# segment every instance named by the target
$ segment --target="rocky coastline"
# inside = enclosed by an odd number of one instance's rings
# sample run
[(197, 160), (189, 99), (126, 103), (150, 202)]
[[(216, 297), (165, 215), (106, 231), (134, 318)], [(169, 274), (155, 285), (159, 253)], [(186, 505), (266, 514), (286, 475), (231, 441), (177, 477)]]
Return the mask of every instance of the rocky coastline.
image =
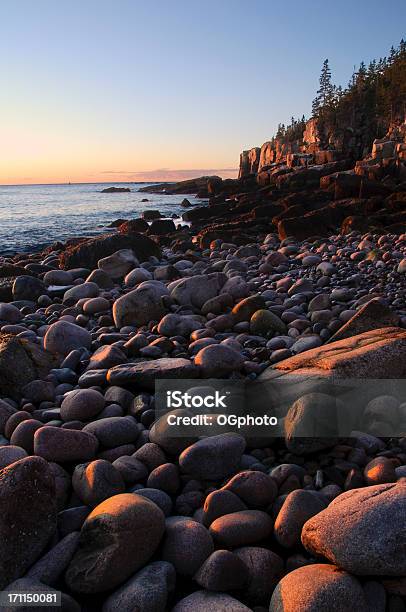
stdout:
[(207, 206), (194, 206), (192, 197), (183, 201), (185, 226), (147, 210), (140, 219), (121, 220), (110, 234), (58, 243), (42, 252), (3, 258), (0, 263), (0, 511), (0, 577), (2, 590), (62, 591), (62, 610), (141, 612), (280, 611), (406, 610), (406, 398), (386, 391), (366, 403), (359, 423), (347, 438), (309, 439), (304, 444), (300, 434), (303, 421), (323, 409), (330, 397), (324, 392), (301, 395), (287, 413), (280, 437), (253, 439), (231, 432), (205, 438), (177, 438), (156, 420), (154, 390), (158, 379), (194, 379), (265, 384), (277, 376), (292, 384), (299, 372), (326, 378), (401, 380), (406, 378), (406, 204), (405, 128), (399, 125), (360, 162), (337, 153), (283, 152), (275, 158), (262, 152), (242, 156), (239, 180), (208, 177), (153, 189), (210, 198)]

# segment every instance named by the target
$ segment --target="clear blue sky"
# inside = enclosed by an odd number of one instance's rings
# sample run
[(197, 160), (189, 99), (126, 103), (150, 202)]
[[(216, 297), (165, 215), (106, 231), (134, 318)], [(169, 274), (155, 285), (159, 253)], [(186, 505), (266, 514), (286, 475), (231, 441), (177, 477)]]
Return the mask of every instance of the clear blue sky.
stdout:
[(124, 180), (144, 177), (165, 178), (218, 170), (227, 175), (226, 170), (236, 168), (240, 150), (258, 145), (270, 138), (279, 122), (288, 122), (292, 115), (309, 114), (323, 60), (329, 58), (335, 83), (346, 85), (354, 65), (383, 55), (406, 34), (406, 0), (338, 0), (334, 1), (208, 0), (141, 1), (137, 0), (3, 0), (0, 5), (2, 29), (0, 39), (2, 143), (0, 157), (0, 182), (55, 182), (67, 180)]

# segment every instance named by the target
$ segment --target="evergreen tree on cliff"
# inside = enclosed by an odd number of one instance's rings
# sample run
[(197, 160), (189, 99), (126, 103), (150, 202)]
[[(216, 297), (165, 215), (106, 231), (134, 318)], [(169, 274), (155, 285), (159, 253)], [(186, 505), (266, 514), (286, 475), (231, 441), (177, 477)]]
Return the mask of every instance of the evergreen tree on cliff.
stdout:
[(320, 115), (333, 108), (335, 97), (335, 89), (331, 79), (331, 72), (327, 58), (323, 63), (322, 69), (319, 81), (319, 88), (316, 97), (313, 101), (312, 106), (313, 117), (318, 118)]

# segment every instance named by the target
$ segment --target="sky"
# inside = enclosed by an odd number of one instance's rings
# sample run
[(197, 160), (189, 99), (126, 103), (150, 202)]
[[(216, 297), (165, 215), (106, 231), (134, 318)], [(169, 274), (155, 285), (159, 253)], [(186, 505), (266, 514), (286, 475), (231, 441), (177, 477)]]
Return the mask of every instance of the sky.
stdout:
[(346, 85), (355, 65), (384, 55), (406, 35), (406, 2), (402, 0), (321, 0), (283, 2), (270, 0), (153, 0), (1, 0), (0, 66), (2, 81), (0, 100), (0, 184), (176, 180), (207, 174), (236, 177), (240, 150), (260, 145), (272, 137), (279, 123), (288, 123), (291, 116), (309, 115), (323, 60), (328, 57), (336, 84)]

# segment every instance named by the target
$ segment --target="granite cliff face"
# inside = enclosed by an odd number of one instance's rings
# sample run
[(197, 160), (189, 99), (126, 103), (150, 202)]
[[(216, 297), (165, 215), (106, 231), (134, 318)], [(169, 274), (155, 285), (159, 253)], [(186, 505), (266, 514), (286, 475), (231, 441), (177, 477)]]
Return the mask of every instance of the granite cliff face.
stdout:
[[(316, 119), (311, 118), (306, 124), (302, 139), (291, 142), (285, 142), (281, 139), (277, 138), (264, 142), (262, 146), (243, 151), (240, 155), (239, 178), (243, 178), (254, 175), (258, 177), (262, 173), (269, 174), (277, 169), (321, 164), (349, 158), (355, 162), (368, 158), (379, 159), (395, 157), (405, 160), (405, 146), (406, 124), (399, 123), (391, 125), (386, 135), (382, 138), (375, 138), (372, 143), (372, 149), (365, 146), (362, 134), (357, 132), (350, 127), (331, 130), (326, 129), (324, 141), (328, 142), (327, 147), (321, 143)], [(263, 183), (264, 176), (258, 178), (258, 182)]]

